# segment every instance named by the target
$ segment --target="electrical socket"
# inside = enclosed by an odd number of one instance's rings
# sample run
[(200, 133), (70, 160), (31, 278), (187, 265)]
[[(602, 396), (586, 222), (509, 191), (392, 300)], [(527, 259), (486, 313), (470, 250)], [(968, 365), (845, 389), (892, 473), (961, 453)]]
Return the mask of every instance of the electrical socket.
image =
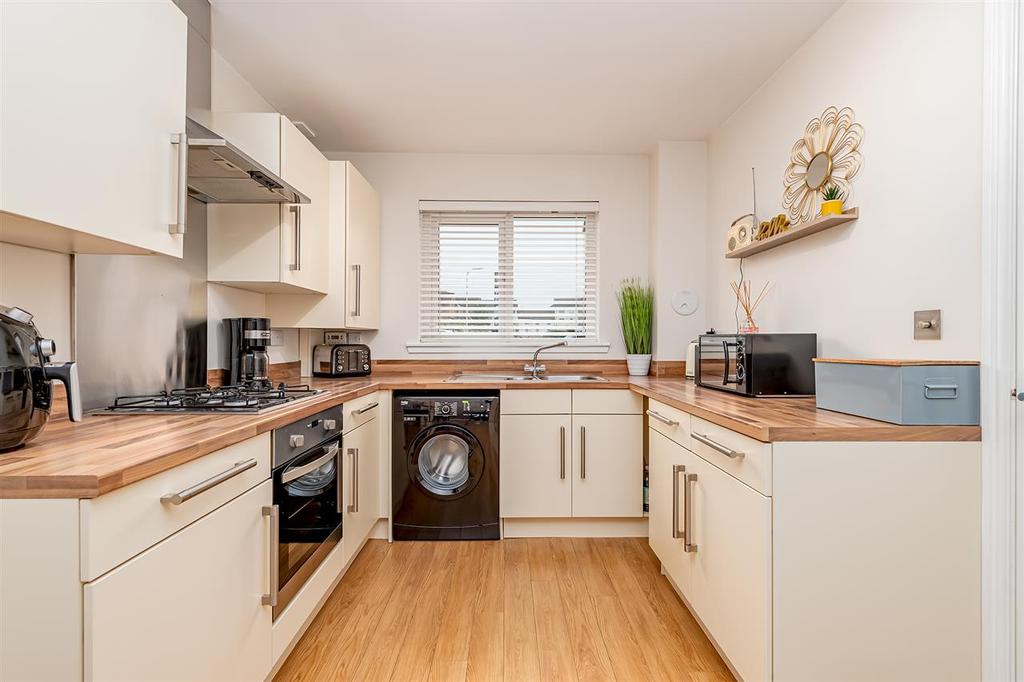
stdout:
[(348, 332), (348, 343), (353, 344), (358, 344), (362, 343), (361, 338), (361, 334), (357, 332)]
[(324, 344), (343, 344), (347, 342), (347, 334), (343, 331), (324, 331)]
[(279, 329), (272, 329), (270, 336), (270, 346), (282, 346), (285, 344), (284, 335), (284, 331)]

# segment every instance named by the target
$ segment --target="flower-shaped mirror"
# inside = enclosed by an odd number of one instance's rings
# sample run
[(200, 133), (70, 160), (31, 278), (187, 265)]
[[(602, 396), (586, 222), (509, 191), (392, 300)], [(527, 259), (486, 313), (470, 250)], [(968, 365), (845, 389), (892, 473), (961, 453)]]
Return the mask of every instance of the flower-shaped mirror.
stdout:
[(827, 185), (836, 184), (846, 197), (850, 195), (850, 180), (859, 172), (863, 159), (858, 149), (864, 137), (863, 127), (854, 121), (854, 112), (849, 108), (828, 107), (823, 114), (809, 123), (802, 138), (795, 143), (791, 152), (791, 161), (786, 170), (784, 180), (785, 188), (783, 205), (787, 210), (789, 218), (795, 223), (812, 219), (817, 211), (817, 195)]

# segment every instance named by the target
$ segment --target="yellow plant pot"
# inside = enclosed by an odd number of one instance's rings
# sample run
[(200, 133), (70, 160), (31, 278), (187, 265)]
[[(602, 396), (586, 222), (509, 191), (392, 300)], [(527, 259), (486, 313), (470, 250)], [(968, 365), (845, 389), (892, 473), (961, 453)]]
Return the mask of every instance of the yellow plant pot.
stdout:
[(841, 215), (843, 212), (843, 200), (839, 199), (840, 200), (833, 200), (823, 201), (820, 212), (822, 216), (833, 215)]

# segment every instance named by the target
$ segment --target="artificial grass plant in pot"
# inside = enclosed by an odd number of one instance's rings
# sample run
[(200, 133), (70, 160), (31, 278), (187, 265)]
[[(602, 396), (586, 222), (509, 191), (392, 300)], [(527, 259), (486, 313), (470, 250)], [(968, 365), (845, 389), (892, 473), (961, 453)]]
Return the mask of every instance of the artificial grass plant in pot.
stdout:
[(627, 352), (626, 360), (629, 376), (645, 376), (649, 373), (651, 361), (654, 293), (652, 287), (642, 284), (636, 277), (623, 280), (617, 295), (620, 312), (622, 330)]

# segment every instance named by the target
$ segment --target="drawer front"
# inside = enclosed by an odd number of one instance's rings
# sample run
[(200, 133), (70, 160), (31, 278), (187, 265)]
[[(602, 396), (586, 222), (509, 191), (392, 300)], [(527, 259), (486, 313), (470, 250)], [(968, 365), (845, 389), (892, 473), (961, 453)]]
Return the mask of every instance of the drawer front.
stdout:
[(500, 414), (570, 414), (572, 410), (572, 389), (512, 389), (500, 391)]
[(691, 421), (691, 414), (654, 400), (649, 400), (647, 414), (649, 427), (681, 445), (688, 448), (690, 443)]
[[(80, 504), (81, 544), (81, 577), (84, 583), (90, 581), (202, 517), (270, 477), (271, 469), (271, 433), (265, 433), (93, 499), (82, 500)], [(161, 502), (162, 497), (179, 493), (210, 479), (232, 471), (236, 468), (240, 472), (177, 504), (172, 500)]]
[(591, 389), (589, 390), (572, 390), (572, 410), (574, 414), (642, 414), (643, 397), (627, 389)]
[(771, 496), (771, 479), (772, 445), (755, 440), (692, 415), (690, 424), (691, 428), (690, 449), (704, 459), (765, 495)]
[(382, 408), (380, 391), (346, 402), (343, 406), (343, 433), (347, 433), (380, 415)]

